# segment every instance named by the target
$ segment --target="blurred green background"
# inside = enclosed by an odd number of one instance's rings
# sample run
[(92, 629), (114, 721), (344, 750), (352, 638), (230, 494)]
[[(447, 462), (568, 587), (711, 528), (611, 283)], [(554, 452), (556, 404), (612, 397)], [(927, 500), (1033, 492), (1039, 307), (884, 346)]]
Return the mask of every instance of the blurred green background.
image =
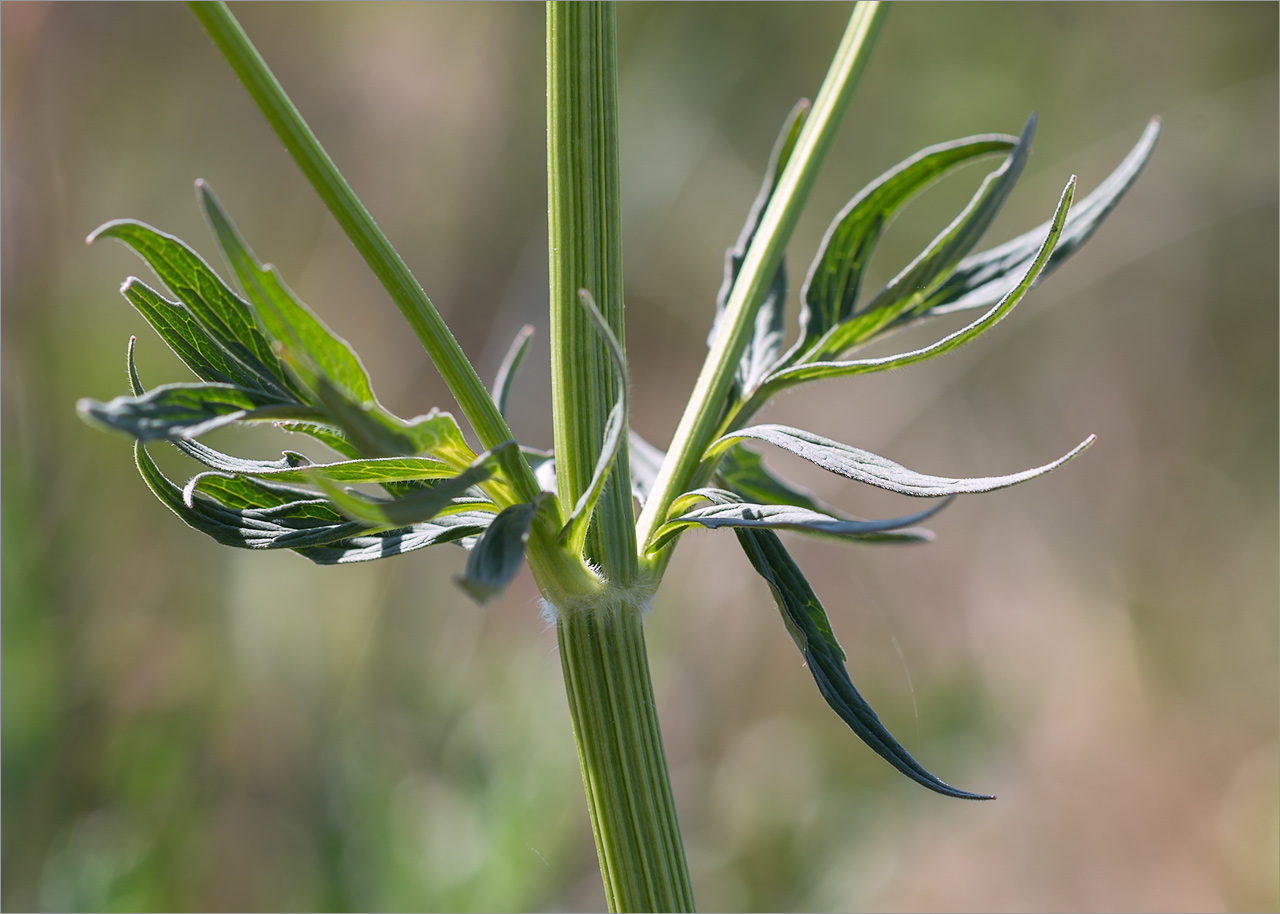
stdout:
[[(1093, 431), (1101, 440), (1072, 466), (1025, 487), (959, 502), (936, 519), (937, 542), (921, 549), (852, 549), (788, 539), (830, 612), (856, 682), (905, 745), (946, 781), (1001, 796), (987, 805), (945, 800), (907, 782), (857, 742), (820, 700), (763, 587), (728, 534), (686, 535), (649, 623), (654, 681), (699, 904), (703, 910), (1275, 910), (1277, 839), (1277, 4), (939, 4), (896, 6), (789, 251), (793, 278), (801, 278), (829, 219), (864, 183), (924, 145), (984, 131), (1016, 132), (1033, 109), (1041, 125), (1026, 174), (990, 235), (992, 244), (1047, 219), (1069, 173), (1091, 191), (1159, 113), (1165, 131), (1146, 174), (1092, 242), (992, 334), (943, 361), (793, 393), (765, 414), (943, 475), (1006, 473), (1048, 461)], [(3, 907), (7, 909), (598, 909), (603, 906), (552, 633), (541, 620), (527, 571), (502, 600), (478, 609), (449, 584), (465, 555), (447, 546), (357, 568), (318, 568), (294, 555), (228, 551), (184, 527), (145, 491), (125, 440), (82, 425), (73, 402), (125, 392), (124, 345), (136, 333), (144, 383), (179, 379), (186, 372), (115, 290), (144, 265), (120, 245), (83, 246), (84, 235), (108, 218), (137, 217), (215, 254), (194, 202), (192, 181), (207, 178), (255, 248), (364, 356), (385, 403), (405, 416), (452, 403), (418, 345), (181, 5), (3, 3), (3, 47)], [(542, 328), (515, 397), (516, 431), (528, 444), (550, 445), (546, 325), (543, 12), (540, 5), (331, 3), (238, 5), (245, 26), (487, 378), (521, 323)], [(637, 431), (664, 445), (699, 367), (726, 246), (735, 240), (781, 120), (797, 98), (815, 93), (850, 9), (847, 4), (623, 5), (619, 11), (627, 325)], [(894, 223), (873, 262), (873, 282), (888, 279), (961, 207), (988, 163), (941, 183)], [(771, 465), (860, 514), (906, 506), (770, 454)], [(267, 457), (284, 445), (269, 435), (220, 441)]]

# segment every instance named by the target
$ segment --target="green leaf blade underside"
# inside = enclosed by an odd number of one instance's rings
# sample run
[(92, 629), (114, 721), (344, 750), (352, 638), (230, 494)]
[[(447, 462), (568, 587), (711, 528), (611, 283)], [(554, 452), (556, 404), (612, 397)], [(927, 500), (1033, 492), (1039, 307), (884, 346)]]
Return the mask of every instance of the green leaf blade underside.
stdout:
[(740, 529), (735, 531), (749, 561), (769, 586), (790, 634), (796, 642), (823, 697), (829, 705), (861, 740), (896, 769), (914, 781), (940, 794), (957, 798), (979, 800), (993, 798), (954, 788), (927, 772), (887, 730), (874, 711), (853, 686), (844, 663), (845, 656), (834, 635), (822, 604), (775, 534), (769, 531)]
[(218, 344), (251, 373), (263, 390), (272, 391), (282, 396), (300, 393), (287, 377), (268, 341), (258, 328), (251, 310), (217, 275), (199, 255), (179, 239), (135, 220), (116, 220), (105, 224), (88, 237), (91, 242), (104, 237), (121, 241), (146, 261), (156, 275)]
[(454, 581), (478, 603), (485, 603), (506, 589), (521, 567), (535, 514), (548, 497), (544, 495), (532, 502), (510, 506), (496, 515), (485, 532), (471, 549), (464, 574)]
[(140, 440), (193, 438), (220, 427), (243, 421), (300, 420), (321, 418), (322, 414), (312, 408), (281, 400), (272, 395), (228, 384), (201, 383), (193, 384), (176, 383), (156, 387), (139, 397), (119, 396), (105, 403), (87, 398), (78, 401), (77, 409), (82, 417), (93, 420), (109, 428), (125, 432)]
[[(986, 307), (1001, 298), (1035, 255), (1039, 240), (1049, 228), (1048, 222), (996, 247), (967, 257), (958, 264), (956, 270), (921, 303), (924, 316), (938, 316), (962, 310)], [(1086, 242), (1132, 186), (1148, 161), (1161, 131), (1160, 118), (1153, 118), (1148, 124), (1138, 142), (1121, 163), (1097, 188), (1073, 207), (1058, 243), (1041, 276), (1050, 274)], [(900, 322), (912, 319), (913, 315), (902, 315)]]
[(752, 413), (783, 389), (811, 380), (849, 376), (898, 368), (944, 354), (972, 340), (993, 327), (1012, 311), (1039, 278), (1059, 241), (1069, 214), (1075, 186), (1074, 175), (1064, 189), (1047, 233), (1019, 282), (982, 317), (963, 328), (930, 345), (910, 352), (870, 359), (833, 362), (811, 362), (784, 369), (770, 376), (753, 395), (747, 409)]
[[(753, 504), (725, 499), (725, 493), (700, 488), (689, 494), (713, 500), (712, 504), (686, 510), (671, 518), (656, 532), (651, 552), (659, 551), (672, 538), (691, 526), (700, 526), (708, 529), (731, 528), (779, 529), (817, 536), (855, 541), (876, 539), (890, 531), (901, 531), (925, 520), (947, 506), (945, 501), (926, 510), (909, 516), (875, 521), (842, 519), (821, 511), (791, 505)], [(899, 537), (898, 541), (927, 541), (933, 537), (927, 531), (916, 530)], [(683, 497), (675, 502), (673, 507), (680, 507)]]
[(801, 292), (800, 337), (791, 354), (793, 358), (808, 351), (824, 334), (853, 315), (863, 271), (884, 229), (899, 209), (914, 196), (954, 169), (976, 158), (1018, 149), (1018, 138), (1002, 135), (985, 135), (939, 144), (922, 150), (879, 177), (850, 201), (828, 228)]
[(962, 478), (937, 477), (915, 472), (878, 455), (805, 431), (780, 425), (766, 424), (743, 429), (722, 437), (709, 450), (709, 455), (740, 439), (755, 439), (774, 445), (837, 475), (902, 494), (920, 497), (937, 497), (950, 495), (982, 493), (1011, 486), (1050, 472), (1073, 458), (1094, 442), (1095, 436), (1090, 436), (1062, 457), (1048, 464), (1018, 473), (996, 477)]

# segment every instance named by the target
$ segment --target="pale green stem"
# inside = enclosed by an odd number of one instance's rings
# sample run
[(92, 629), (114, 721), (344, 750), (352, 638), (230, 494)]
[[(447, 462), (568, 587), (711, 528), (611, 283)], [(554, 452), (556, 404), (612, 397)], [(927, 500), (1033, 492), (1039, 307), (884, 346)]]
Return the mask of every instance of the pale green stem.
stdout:
[[(548, 188), (551, 362), (555, 465), (560, 504), (572, 507), (590, 483), (601, 448), (607, 417), (621, 392), (604, 343), (590, 322), (577, 293), (582, 288), (590, 293), (621, 346), (626, 347), (623, 308), (615, 22), (612, 4), (582, 3), (549, 3), (547, 11)], [(626, 435), (601, 496), (587, 538), (586, 553), (611, 583), (627, 587), (637, 574), (634, 522)]]
[(719, 324), (721, 328), (711, 347), (637, 525), (636, 539), (641, 549), (641, 566), (653, 569), (662, 567), (661, 558), (646, 556), (643, 550), (663, 521), (672, 502), (687, 489), (714, 434), (734, 374), (753, 329), (755, 314), (768, 291), (772, 278), (865, 65), (886, 9), (878, 2), (858, 2), (836, 54), (748, 251)]
[[(484, 448), (492, 448), (512, 438), (512, 433), (467, 357), (415, 278), (334, 164), (224, 2), (188, 2), (189, 8), (217, 46), (291, 156), (407, 320), (440, 373)], [(524, 500), (532, 500), (540, 489), (525, 460), (512, 460), (511, 480)]]
[[(588, 806), (607, 901), (610, 911), (693, 911), (693, 898), (657, 719), (641, 620), (651, 592), (638, 569), (625, 438), (587, 536), (586, 553), (605, 579), (601, 591), (590, 598), (556, 605), (561, 659)], [(551, 3), (547, 6), (548, 182), (552, 374), (557, 486), (562, 505), (573, 505), (589, 484), (601, 449), (606, 419), (620, 392), (605, 348), (578, 298), (578, 289), (588, 289), (620, 343), (624, 340), (621, 268), (615, 13), (612, 3)]]

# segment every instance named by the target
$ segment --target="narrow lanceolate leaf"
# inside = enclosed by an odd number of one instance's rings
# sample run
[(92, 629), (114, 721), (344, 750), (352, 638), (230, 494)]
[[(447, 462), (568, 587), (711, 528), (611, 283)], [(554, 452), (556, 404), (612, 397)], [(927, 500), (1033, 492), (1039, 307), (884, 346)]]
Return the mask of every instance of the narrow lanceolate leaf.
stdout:
[(930, 292), (940, 284), (979, 241), (1004, 203), (1021, 173), (1029, 152), (1036, 121), (1031, 115), (1017, 143), (1000, 168), (988, 175), (973, 197), (957, 217), (858, 314), (831, 329), (812, 349), (812, 360), (824, 360), (838, 356), (872, 338), (895, 320), (900, 315), (917, 311)]
[(742, 438), (761, 440), (786, 450), (828, 471), (847, 478), (906, 495), (929, 497), (986, 492), (1014, 485), (1047, 473), (1067, 462), (1093, 443), (1095, 436), (1091, 436), (1058, 460), (1040, 467), (1005, 476), (974, 478), (951, 478), (926, 475), (905, 468), (883, 457), (802, 430), (779, 425), (768, 424), (746, 428), (722, 437), (708, 450), (711, 454)]
[[(946, 506), (944, 502), (911, 516), (873, 521), (841, 519), (821, 511), (790, 505), (752, 504), (740, 502), (733, 494), (723, 490), (699, 489), (677, 499), (672, 508), (679, 512), (656, 531), (650, 553), (658, 551), (672, 538), (693, 525), (715, 530), (722, 527), (780, 529), (820, 536), (856, 540), (867, 539), (914, 525), (928, 518)], [(907, 535), (915, 541), (926, 541), (932, 537), (925, 531), (917, 530)], [(690, 497), (711, 500), (713, 504), (686, 508)]]
[(290, 402), (283, 402), (271, 395), (228, 384), (172, 384), (156, 387), (140, 397), (120, 396), (106, 403), (86, 398), (78, 402), (77, 409), (81, 416), (132, 435), (141, 440), (192, 438), (237, 421), (304, 420), (322, 417), (318, 410)]
[[(987, 307), (1000, 299), (1023, 272), (1028, 262), (1035, 257), (1039, 240), (1048, 228), (1048, 222), (995, 248), (967, 257), (958, 264), (956, 270), (922, 302), (919, 310), (930, 317), (967, 309)], [(1059, 241), (1041, 276), (1048, 275), (1076, 251), (1094, 232), (1136, 180), (1152, 152), (1160, 132), (1160, 119), (1155, 117), (1147, 126), (1137, 144), (1104, 182), (1072, 208)], [(909, 320), (911, 315), (903, 315), (900, 321)]]
[(266, 338), (257, 326), (250, 307), (227, 287), (202, 258), (180, 240), (134, 220), (117, 220), (104, 225), (89, 236), (90, 243), (104, 236), (121, 241), (138, 253), (218, 345), (256, 379), (258, 387), (281, 395), (301, 393), (286, 375)]
[(494, 514), (481, 511), (455, 512), (407, 529), (377, 532), (360, 523), (349, 521), (322, 500), (304, 497), (286, 487), (239, 477), (204, 477), (196, 494), (209, 497), (193, 497), (189, 505), (183, 498), (183, 492), (159, 471), (141, 442), (135, 443), (135, 458), (142, 477), (154, 494), (187, 525), (225, 545), (254, 549), (293, 549), (318, 564), (336, 564), (375, 560), (445, 542), (466, 543), (484, 532)]
[(433, 458), (426, 457), (355, 460), (316, 464), (306, 460), (299, 461), (285, 456), (291, 462), (286, 466), (272, 466), (266, 469), (241, 469), (234, 465), (246, 463), (234, 459), (208, 473), (198, 475), (188, 482), (185, 492), (191, 492), (201, 479), (209, 475), (248, 475), (258, 480), (286, 483), (309, 483), (313, 473), (321, 473), (329, 482), (349, 484), (381, 484), (444, 479), (452, 477), (455, 472), (450, 466)]
[(516, 335), (500, 365), (492, 388), (494, 400), (500, 413), (505, 417), (508, 397), (515, 376), (525, 355), (534, 330), (533, 325), (524, 325)]
[(801, 292), (800, 338), (789, 355), (789, 362), (807, 351), (817, 340), (853, 314), (864, 269), (884, 229), (896, 213), (909, 199), (955, 168), (978, 157), (1017, 149), (1018, 139), (1003, 135), (984, 135), (932, 146), (920, 151), (874, 181), (850, 201), (828, 228)]
[(468, 494), (472, 489), (492, 477), (499, 469), (503, 450), (517, 448), (514, 442), (509, 443), (479, 456), (473, 464), (460, 474), (434, 482), (428, 487), (395, 499), (374, 499), (343, 488), (313, 467), (308, 470), (309, 482), (316, 484), (344, 515), (378, 530), (395, 529), (430, 520), (443, 512), (454, 510), (474, 510), (480, 503)]
[(736, 530), (738, 539), (754, 568), (769, 585), (789, 632), (804, 656), (807, 665), (824, 699), (861, 740), (899, 771), (918, 783), (944, 795), (967, 799), (992, 799), (952, 787), (922, 767), (887, 730), (875, 712), (853, 686), (844, 663), (845, 655), (834, 635), (822, 604), (775, 534), (761, 530)]
[(816, 379), (848, 376), (902, 367), (946, 353), (981, 335), (1005, 317), (1018, 303), (1034, 283), (1045, 267), (1062, 233), (1074, 192), (1075, 180), (1074, 175), (1064, 189), (1054, 216), (1036, 254), (1018, 283), (982, 317), (965, 327), (928, 346), (910, 352), (878, 358), (837, 362), (814, 362), (794, 366), (771, 375), (752, 397), (753, 412), (774, 395), (789, 386)]
[(516, 575), (522, 563), (534, 516), (548, 496), (543, 495), (529, 503), (510, 506), (498, 514), (471, 550), (464, 574), (454, 581), (475, 600), (482, 604), (502, 592)]
[(739, 496), (743, 501), (775, 505), (789, 505), (815, 511), (826, 511), (812, 496), (770, 473), (764, 466), (761, 455), (740, 445), (733, 445), (726, 450), (717, 466), (716, 475), (723, 487)]
[(582, 493), (558, 536), (559, 542), (575, 554), (580, 553), (583, 547), (590, 518), (618, 454), (628, 422), (628, 389), (625, 359), (622, 348), (588, 291), (579, 289), (579, 298), (597, 332), (605, 342), (619, 397), (607, 417), (601, 449), (589, 485)]
[[(710, 347), (719, 328), (719, 323), (746, 255), (783, 170), (788, 162), (810, 107), (808, 100), (802, 98), (793, 108), (785, 120), (771, 153), (761, 188), (751, 207), (746, 221), (735, 245), (726, 251), (724, 278), (716, 298), (716, 317), (707, 341)], [(784, 315), (787, 285), (784, 257), (779, 263), (768, 292), (756, 315), (754, 330), (741, 359), (734, 383), (738, 390), (748, 390), (777, 359), (784, 338)]]
[(274, 267), (264, 266), (247, 245), (205, 181), (196, 181), (198, 200), (228, 263), (235, 273), (269, 338), (305, 355), (320, 373), (363, 406), (376, 401), (367, 374), (357, 355), (345, 341), (333, 333), (315, 314), (289, 290)]
[(121, 288), (122, 294), (143, 316), (169, 346), (198, 377), (206, 381), (232, 384), (261, 390), (260, 378), (227, 353), (188, 311), (180, 303), (168, 301), (139, 279), (131, 277)]

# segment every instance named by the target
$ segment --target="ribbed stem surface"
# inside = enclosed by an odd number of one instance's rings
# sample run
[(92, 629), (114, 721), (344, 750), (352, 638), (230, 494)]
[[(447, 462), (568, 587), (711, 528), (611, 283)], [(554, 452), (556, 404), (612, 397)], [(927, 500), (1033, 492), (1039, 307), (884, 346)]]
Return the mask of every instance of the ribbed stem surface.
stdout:
[(625, 605), (609, 610), (568, 613), (558, 624), (559, 646), (584, 783), (609, 911), (693, 911), (694, 902), (656, 715), (639, 607)]
[[(553, 417), (558, 495), (567, 512), (590, 483), (601, 448), (606, 420), (621, 391), (602, 342), (578, 299), (578, 289), (588, 289), (621, 344), (625, 344), (623, 316), (615, 21), (612, 3), (552, 3), (547, 10), (548, 96), (548, 183)], [(613, 584), (630, 585), (637, 569), (634, 523), (627, 448), (625, 439), (587, 535), (586, 554)]]

